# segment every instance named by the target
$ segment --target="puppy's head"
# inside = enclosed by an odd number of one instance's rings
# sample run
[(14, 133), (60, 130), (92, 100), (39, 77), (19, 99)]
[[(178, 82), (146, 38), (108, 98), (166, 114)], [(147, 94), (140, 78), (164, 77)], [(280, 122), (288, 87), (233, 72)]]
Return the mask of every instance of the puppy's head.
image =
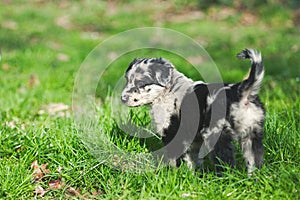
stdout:
[(127, 83), (122, 93), (121, 99), (124, 104), (131, 107), (144, 105), (152, 103), (155, 99), (159, 98), (170, 85), (172, 75), (172, 71), (174, 68), (172, 64), (166, 60), (161, 58), (145, 58), (143, 59), (136, 59), (131, 62), (126, 72), (125, 76)]

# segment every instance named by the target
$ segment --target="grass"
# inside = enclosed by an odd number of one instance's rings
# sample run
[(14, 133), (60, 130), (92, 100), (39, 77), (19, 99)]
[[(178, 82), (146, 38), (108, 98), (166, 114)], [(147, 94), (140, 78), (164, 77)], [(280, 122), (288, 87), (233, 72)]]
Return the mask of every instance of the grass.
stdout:
[[(300, 170), (300, 98), (300, 86), (299, 29), (292, 24), (293, 9), (282, 6), (261, 5), (258, 9), (241, 11), (222, 7), (216, 5), (202, 11), (197, 10), (196, 4), (180, 3), (176, 1), (158, 1), (152, 5), (142, 1), (72, 1), (4, 1), (0, 3), (0, 45), (2, 56), (0, 65), (0, 199), (18, 199), (41, 198), (40, 194), (33, 193), (39, 185), (47, 191), (43, 197), (47, 199), (83, 198), (112, 199), (180, 199), (300, 199)], [(213, 171), (202, 174), (193, 172), (183, 165), (177, 169), (165, 167), (140, 173), (136, 173), (119, 170), (104, 163), (114, 158), (102, 149), (93, 151), (82, 137), (87, 135), (76, 125), (71, 108), (52, 114), (49, 105), (60, 102), (71, 107), (74, 81), (81, 64), (94, 47), (112, 35), (132, 28), (146, 26), (157, 26), (174, 29), (188, 35), (204, 46), (219, 68), (224, 80), (235, 82), (242, 79), (247, 70), (244, 63), (234, 58), (236, 53), (246, 47), (255, 47), (262, 50), (266, 67), (266, 76), (260, 93), (267, 110), (267, 119), (265, 127), (265, 164), (253, 178), (248, 178), (240, 151), (237, 152), (238, 162), (237, 169), (227, 173), (221, 178), (216, 177)], [(182, 67), (188, 65), (183, 58), (161, 51), (136, 51), (122, 56), (110, 65), (104, 80), (107, 88), (99, 85), (96, 109), (97, 124), (104, 132), (121, 150), (129, 152), (149, 152), (150, 145), (159, 140), (140, 140), (129, 136), (121, 130), (112, 117), (109, 97), (104, 98), (122, 75), (131, 59), (136, 56), (152, 55), (167, 57), (184, 72), (196, 80), (198, 75)], [(46, 163), (50, 172), (44, 169), (41, 180), (35, 181), (36, 175), (30, 165), (37, 159), (40, 166)], [(141, 125), (147, 125), (150, 120), (145, 109), (132, 112)], [(94, 140), (95, 144), (102, 144), (100, 140)], [(56, 187), (50, 184), (57, 180)]]

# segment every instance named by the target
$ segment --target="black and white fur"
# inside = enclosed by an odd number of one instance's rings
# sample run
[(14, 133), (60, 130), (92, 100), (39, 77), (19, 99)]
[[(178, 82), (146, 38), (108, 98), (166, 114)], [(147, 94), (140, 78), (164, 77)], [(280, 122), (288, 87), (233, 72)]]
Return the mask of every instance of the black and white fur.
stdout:
[[(239, 83), (234, 84), (194, 82), (176, 70), (172, 64), (166, 60), (161, 58), (152, 58), (136, 59), (130, 63), (125, 75), (127, 83), (122, 93), (121, 99), (124, 104), (131, 107), (141, 106), (147, 104), (151, 105), (151, 113), (158, 132), (161, 136), (166, 148), (167, 153), (171, 161), (177, 165), (183, 160), (187, 162), (191, 167), (196, 167), (200, 165), (204, 156), (202, 146), (204, 144), (206, 151), (210, 152), (211, 159), (216, 165), (217, 171), (222, 171), (222, 163), (234, 167), (235, 165), (234, 148), (232, 141), (237, 140), (240, 144), (250, 177), (254, 169), (262, 166), (263, 162), (263, 145), (262, 141), (264, 136), (263, 129), (265, 118), (265, 110), (258, 96), (259, 89), (264, 75), (264, 69), (262, 61), (261, 54), (255, 50), (250, 49), (246, 49), (237, 55), (237, 58), (250, 59), (252, 64), (248, 78)], [(211, 141), (217, 138), (216, 142)], [(224, 110), (223, 115), (220, 110)], [(178, 153), (182, 156), (177, 157)]]

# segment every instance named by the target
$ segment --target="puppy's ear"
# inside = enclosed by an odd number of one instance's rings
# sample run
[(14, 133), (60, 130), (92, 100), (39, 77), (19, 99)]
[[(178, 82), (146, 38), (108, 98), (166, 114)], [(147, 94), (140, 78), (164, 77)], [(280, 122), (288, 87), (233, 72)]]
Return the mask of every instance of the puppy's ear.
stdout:
[(157, 84), (162, 86), (165, 87), (169, 84), (171, 80), (172, 74), (173, 69), (174, 69), (172, 65), (168, 63), (156, 63), (152, 65), (151, 68), (152, 73), (151, 73), (153, 77), (157, 83)]
[(163, 68), (160, 72), (159, 70), (156, 74), (156, 79), (159, 84), (165, 87), (166, 86), (170, 83), (171, 79), (171, 74), (173, 73), (171, 73), (173, 68), (169, 67), (167, 68)]

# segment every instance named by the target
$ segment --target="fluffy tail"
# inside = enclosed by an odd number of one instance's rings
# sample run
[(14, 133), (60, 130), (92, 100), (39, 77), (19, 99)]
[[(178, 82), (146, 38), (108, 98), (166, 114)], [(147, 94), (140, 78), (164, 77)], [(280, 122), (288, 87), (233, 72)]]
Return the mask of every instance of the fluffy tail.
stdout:
[(263, 79), (264, 75), (264, 66), (262, 60), (261, 54), (257, 51), (252, 49), (246, 49), (236, 55), (238, 58), (243, 59), (250, 59), (250, 60), (252, 64), (250, 72), (249, 77), (240, 84), (239, 90), (244, 97), (245, 93), (248, 96), (255, 96), (259, 93), (260, 85)]

